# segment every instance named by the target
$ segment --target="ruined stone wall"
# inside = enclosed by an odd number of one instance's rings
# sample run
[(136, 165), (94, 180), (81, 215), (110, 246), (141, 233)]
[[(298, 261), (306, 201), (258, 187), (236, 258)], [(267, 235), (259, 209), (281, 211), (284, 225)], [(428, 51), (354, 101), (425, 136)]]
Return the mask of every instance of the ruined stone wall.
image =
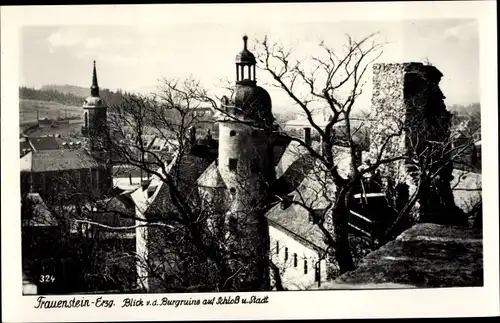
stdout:
[[(411, 63), (403, 63), (399, 64), (373, 64), (373, 73), (372, 111), (370, 125), (370, 148), (364, 159), (365, 163), (368, 160), (374, 163), (382, 150), (381, 159), (391, 158), (397, 156), (401, 156), (406, 153), (405, 140), (405, 134), (403, 130), (406, 117), (407, 108), (405, 102), (405, 74)], [(379, 167), (380, 173), (386, 186), (392, 184), (387, 182), (393, 181), (395, 185), (397, 182), (412, 183), (404, 165), (404, 161), (398, 161)], [(411, 185), (410, 190), (415, 190), (415, 185)]]
[[(402, 63), (400, 64), (373, 64), (373, 75), (372, 118), (370, 129), (371, 137), (371, 146), (368, 158), (375, 161), (383, 149), (382, 159), (403, 156), (409, 156), (428, 172), (439, 174), (420, 197), (421, 205), (417, 205), (420, 222), (433, 222), (443, 224), (455, 224), (464, 220), (454, 203), (450, 186), (453, 167), (452, 163), (442, 164), (449, 159), (451, 115), (447, 110), (444, 101), (445, 97), (438, 86), (443, 74), (433, 66), (420, 63)], [(400, 183), (405, 183), (409, 189), (408, 195), (412, 195), (416, 188), (417, 180), (414, 170), (404, 159), (380, 167), (380, 172), (389, 193), (395, 193), (393, 188)], [(435, 165), (433, 169), (422, 165)], [(463, 219), (457, 221), (458, 216)]]

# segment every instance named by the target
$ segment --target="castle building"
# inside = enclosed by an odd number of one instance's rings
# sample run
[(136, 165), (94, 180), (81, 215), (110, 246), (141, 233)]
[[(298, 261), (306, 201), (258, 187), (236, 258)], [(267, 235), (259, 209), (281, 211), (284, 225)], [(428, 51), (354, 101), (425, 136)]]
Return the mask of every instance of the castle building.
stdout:
[[(204, 144), (196, 139), (197, 129), (192, 128), (189, 135), (191, 148), (189, 153), (178, 153), (166, 169), (181, 175), (177, 180), (177, 190), (184, 193), (187, 200), (200, 198), (203, 204), (213, 208), (208, 226), (214, 230), (223, 227), (221, 239), (235, 260), (229, 265), (236, 278), (232, 283), (232, 290), (269, 290), (272, 278), (269, 269), (269, 260), (276, 260), (279, 267), (292, 267), (286, 270), (286, 288), (297, 289), (317, 284), (327, 279), (326, 260), (321, 260), (326, 248), (321, 238), (321, 233), (310, 221), (305, 210), (295, 207), (283, 208), (280, 203), (273, 203), (276, 194), (285, 195), (293, 192), (302, 184), (301, 194), (309, 183), (313, 182), (313, 163), (307, 151), (274, 131), (274, 122), (271, 99), (267, 91), (258, 85), (255, 74), (256, 58), (247, 48), (247, 37), (243, 37), (244, 48), (236, 57), (236, 84), (231, 98), (223, 97), (217, 119), (219, 127), (218, 142), (215, 146)], [(146, 211), (138, 212), (137, 217), (157, 216), (175, 209), (168, 186), (162, 181), (153, 179), (149, 187), (133, 194), (139, 205), (143, 205)], [(139, 254), (156, 268), (167, 263), (178, 262), (177, 257), (170, 261), (158, 255), (148, 238), (154, 235), (155, 228), (137, 228), (137, 249)], [(150, 291), (161, 291), (161, 282), (150, 272), (138, 267), (141, 283)], [(319, 150), (320, 142), (312, 143), (310, 127), (304, 130), (304, 139)], [(285, 247), (290, 256), (283, 258)], [(163, 280), (174, 279), (167, 273)], [(279, 249), (281, 258), (274, 256)], [(303, 263), (310, 269), (303, 269)], [(318, 211), (323, 206), (317, 204)], [(302, 283), (296, 284), (298, 278)]]

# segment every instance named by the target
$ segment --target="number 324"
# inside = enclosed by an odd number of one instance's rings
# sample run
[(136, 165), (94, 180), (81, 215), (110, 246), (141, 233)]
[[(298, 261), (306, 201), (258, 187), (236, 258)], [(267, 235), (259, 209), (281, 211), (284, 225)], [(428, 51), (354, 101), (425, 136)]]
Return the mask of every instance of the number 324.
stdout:
[(40, 283), (53, 283), (55, 281), (55, 277), (52, 275), (40, 275), (40, 280), (39, 278)]

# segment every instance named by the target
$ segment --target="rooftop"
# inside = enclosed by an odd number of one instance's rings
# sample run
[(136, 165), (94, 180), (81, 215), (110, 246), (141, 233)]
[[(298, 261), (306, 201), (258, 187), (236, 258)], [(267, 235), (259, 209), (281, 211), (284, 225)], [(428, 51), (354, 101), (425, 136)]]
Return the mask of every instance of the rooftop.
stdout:
[(82, 149), (67, 150), (58, 149), (60, 150), (50, 150), (35, 152), (32, 154), (31, 167), (31, 172), (44, 172), (53, 171), (72, 170), (97, 167), (98, 165), (95, 159)]

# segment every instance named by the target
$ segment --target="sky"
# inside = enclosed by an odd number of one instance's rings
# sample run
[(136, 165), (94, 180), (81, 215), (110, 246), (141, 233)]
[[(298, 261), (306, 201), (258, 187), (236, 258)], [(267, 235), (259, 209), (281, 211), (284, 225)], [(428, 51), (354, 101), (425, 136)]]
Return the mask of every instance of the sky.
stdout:
[[(242, 35), (248, 35), (250, 49), (254, 38), (261, 39), (266, 35), (272, 40), (277, 40), (296, 49), (296, 58), (300, 59), (316, 53), (318, 43), (322, 40), (333, 49), (338, 49), (346, 43), (347, 34), (356, 40), (378, 31), (377, 40), (385, 43), (382, 56), (376, 62), (392, 62), (429, 61), (444, 74), (440, 85), (446, 97), (446, 104), (465, 104), (479, 101), (479, 39), (477, 22), (471, 19), (443, 19), (434, 20), (371, 22), (367, 21), (345, 22), (291, 22), (248, 24), (227, 23), (214, 23), (155, 25), (51, 26), (24, 27), (21, 32), (20, 65), (20, 84), (37, 88), (45, 84), (67, 84), (89, 87), (91, 81), (92, 61), (97, 60), (99, 83), (101, 87), (137, 92), (148, 92), (154, 90), (160, 78), (185, 78), (191, 76), (201, 81), (204, 86), (215, 91), (221, 79), (235, 80), (234, 57), (242, 48)], [(274, 111), (289, 111), (293, 104), (283, 92), (263, 85), (271, 94)], [(357, 105), (369, 106), (371, 84), (367, 83), (367, 88)], [(260, 85), (272, 81), (261, 71), (257, 71), (257, 79)]]

